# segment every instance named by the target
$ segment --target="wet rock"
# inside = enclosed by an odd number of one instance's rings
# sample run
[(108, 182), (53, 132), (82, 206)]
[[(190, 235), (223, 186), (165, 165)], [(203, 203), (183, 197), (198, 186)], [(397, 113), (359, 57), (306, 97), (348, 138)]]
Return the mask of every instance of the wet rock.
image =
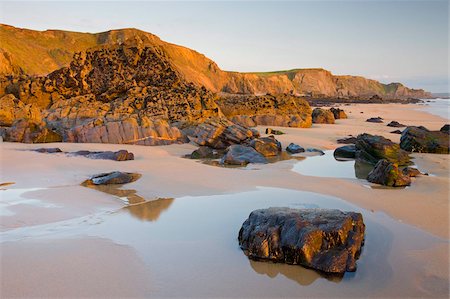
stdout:
[(226, 149), (226, 153), (220, 162), (221, 164), (238, 165), (246, 165), (249, 163), (258, 163), (263, 164), (268, 163), (267, 159), (253, 148), (251, 147), (240, 145), (232, 145)]
[(445, 124), (440, 130), (440, 131), (445, 133), (450, 134), (450, 124)]
[(355, 144), (357, 139), (356, 137), (352, 136), (344, 138), (342, 138), (337, 140), (337, 143), (340, 144)]
[(400, 147), (404, 150), (412, 152), (427, 153), (445, 154), (449, 154), (450, 147), (449, 138), (449, 134), (441, 131), (430, 131), (423, 127), (416, 127), (412, 126), (406, 128), (402, 133), (400, 140)]
[(275, 156), (279, 154), (282, 150), (281, 143), (272, 136), (268, 136), (270, 137), (263, 137), (255, 139), (252, 140), (249, 145), (255, 149), (255, 150), (261, 154), (266, 157)]
[(285, 134), (285, 133), (279, 130), (277, 130), (270, 128), (266, 128), (265, 133), (265, 134), (274, 135), (281, 135)]
[(206, 146), (200, 146), (200, 147), (192, 152), (189, 157), (192, 159), (214, 159), (219, 158), (221, 157), (221, 153), (219, 151)]
[(392, 163), (396, 163), (399, 165), (406, 165), (410, 164), (410, 158), (407, 152), (401, 149), (399, 145), (386, 138), (382, 136), (372, 135), (366, 133), (358, 135), (355, 145), (356, 147), (356, 153), (355, 157), (359, 160), (365, 161), (374, 165), (381, 159), (385, 159)]
[(364, 240), (365, 225), (361, 214), (353, 212), (343, 212), (338, 210), (316, 209), (269, 208), (253, 211), (245, 221), (240, 229), (238, 237), (240, 247), (249, 258), (254, 259), (301, 265), (328, 273), (342, 273), (356, 270), (356, 260), (359, 256)]
[(395, 134), (402, 134), (402, 131), (398, 130), (393, 130), (395, 131), (391, 131), (390, 133)]
[(335, 119), (333, 114), (330, 110), (326, 110), (321, 108), (315, 108), (312, 113), (312, 121), (313, 123), (324, 124), (333, 124), (335, 123)]
[(404, 167), (402, 171), (403, 174), (409, 177), (416, 177), (422, 175), (422, 174), (417, 168), (411, 167)]
[(387, 126), (392, 127), (406, 127), (406, 125), (404, 125), (396, 121), (391, 121), (391, 122), (387, 124)]
[(334, 153), (333, 154), (335, 158), (335, 159), (339, 160), (340, 159), (354, 159), (356, 154), (356, 146), (354, 145), (347, 145), (335, 149)]
[(34, 151), (41, 153), (60, 153), (63, 151), (59, 148), (39, 148), (34, 150)]
[(372, 117), (374, 118), (370, 118), (366, 120), (366, 122), (379, 123), (383, 123), (383, 118), (379, 117)]
[(291, 143), (286, 147), (286, 151), (292, 154), (295, 154), (305, 152), (305, 149), (299, 145), (292, 143)]
[(340, 109), (341, 108), (336, 108), (332, 107), (331, 109), (330, 107), (330, 111), (332, 112), (335, 119), (346, 119), (348, 118), (347, 115), (344, 110)]
[(388, 161), (383, 159), (376, 164), (374, 168), (369, 174), (367, 178), (368, 181), (374, 183), (392, 187), (402, 187), (411, 185), (411, 180), (409, 176), (405, 175), (398, 169), (398, 165), (394, 163)]
[(120, 184), (124, 184), (128, 183), (133, 182), (140, 178), (141, 175), (134, 173), (133, 173), (114, 171), (115, 172), (103, 173), (93, 176), (88, 180), (87, 180), (82, 184), (89, 185), (99, 185)]
[(108, 160), (121, 161), (134, 160), (134, 154), (125, 150), (120, 150), (115, 152), (109, 151), (98, 151), (90, 152), (92, 151), (81, 150), (83, 151), (79, 151), (72, 153), (73, 155), (84, 156), (91, 159), (103, 159)]
[(316, 155), (325, 155), (325, 154), (322, 150), (314, 148), (308, 148), (307, 147), (306, 152), (318, 154)]

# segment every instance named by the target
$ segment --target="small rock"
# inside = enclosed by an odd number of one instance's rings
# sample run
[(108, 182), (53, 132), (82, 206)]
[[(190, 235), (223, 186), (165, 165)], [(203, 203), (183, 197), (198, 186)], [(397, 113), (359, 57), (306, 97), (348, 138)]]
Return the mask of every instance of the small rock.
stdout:
[(141, 175), (133, 173), (114, 171), (115, 172), (105, 173), (95, 175), (88, 180), (84, 182), (84, 184), (89, 185), (99, 185), (120, 184), (124, 184), (128, 183), (133, 182), (140, 178)]
[(103, 159), (108, 160), (121, 161), (134, 160), (134, 154), (125, 150), (120, 150), (115, 152), (109, 151), (97, 151), (93, 152), (85, 150), (83, 150), (72, 153), (73, 155), (84, 156), (91, 159)]
[(325, 154), (322, 150), (314, 148), (308, 148), (307, 147), (306, 152), (316, 153), (320, 155), (325, 155)]
[(383, 160), (378, 161), (373, 170), (369, 174), (367, 178), (368, 181), (374, 183), (392, 187), (402, 187), (411, 185), (411, 180), (409, 176), (404, 175), (403, 173), (399, 171), (397, 164), (388, 161), (383, 159)]
[(270, 136), (268, 137), (263, 137), (255, 139), (254, 139), (250, 142), (250, 146), (254, 148), (255, 150), (261, 154), (266, 157), (275, 156), (279, 154), (282, 150), (281, 145), (282, 144), (273, 137), (275, 136)]
[(220, 162), (221, 164), (238, 165), (246, 165), (249, 163), (259, 163), (263, 164), (268, 163), (267, 159), (253, 148), (251, 147), (240, 145), (232, 145), (227, 148), (224, 156)]
[(374, 118), (370, 118), (366, 120), (366, 122), (379, 123), (383, 123), (383, 118), (379, 117), (372, 117)]
[(333, 108), (335, 107), (331, 108), (330, 109), (330, 110), (333, 114), (335, 119), (346, 119), (348, 118), (346, 114), (343, 110), (339, 108)]
[(406, 125), (404, 125), (396, 121), (391, 121), (391, 122), (387, 124), (387, 126), (392, 127), (406, 127)]
[(361, 214), (353, 212), (343, 212), (338, 210), (318, 209), (269, 208), (253, 211), (245, 221), (240, 229), (238, 237), (240, 247), (250, 259), (267, 260), (292, 264), (297, 264), (328, 273), (342, 274), (347, 271), (356, 271), (356, 260), (359, 256), (364, 240), (365, 225)]
[(391, 131), (390, 133), (395, 134), (402, 134), (402, 131), (398, 130), (393, 130), (395, 131)]
[(291, 143), (286, 147), (286, 151), (292, 154), (300, 153), (305, 152), (305, 149), (299, 145), (292, 143)]
[(335, 159), (339, 160), (340, 159), (354, 159), (356, 154), (356, 146), (354, 145), (347, 145), (335, 149), (334, 153), (333, 154), (335, 158)]
[(335, 123), (335, 119), (333, 113), (329, 110), (325, 110), (321, 108), (315, 108), (312, 113), (312, 121), (313, 123), (324, 124), (333, 124)]
[(63, 151), (59, 148), (39, 148), (34, 150), (34, 151), (41, 153), (59, 153)]
[(189, 156), (192, 159), (215, 159), (220, 157), (221, 156), (218, 150), (213, 149), (207, 146), (200, 146), (200, 147), (192, 152)]
[(417, 168), (409, 167), (405, 167), (404, 169), (403, 167), (402, 173), (407, 176), (412, 177), (416, 177), (422, 175), (422, 174)]
[(274, 135), (281, 135), (285, 134), (285, 133), (279, 130), (272, 129), (270, 128), (266, 128), (265, 133), (271, 135), (271, 134)]
[(342, 138), (337, 140), (337, 143), (340, 144), (355, 144), (357, 139), (357, 138), (352, 136), (350, 137)]

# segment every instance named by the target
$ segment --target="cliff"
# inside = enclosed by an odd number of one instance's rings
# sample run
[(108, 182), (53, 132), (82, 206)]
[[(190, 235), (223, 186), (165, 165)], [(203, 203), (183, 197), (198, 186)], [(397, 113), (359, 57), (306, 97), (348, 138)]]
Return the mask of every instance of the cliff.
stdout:
[(187, 48), (162, 41), (155, 35), (135, 29), (122, 29), (93, 34), (55, 30), (37, 31), (18, 28), (6, 25), (0, 25), (0, 75), (17, 75), (21, 74), (36, 75), (46, 75), (62, 67), (67, 67), (75, 53), (121, 44), (125, 42), (151, 47), (158, 47), (171, 63), (173, 67), (183, 79), (198, 86), (203, 86), (213, 92), (240, 93), (244, 94), (289, 93), (314, 97), (359, 97), (366, 98), (376, 95), (385, 98), (429, 98), (431, 94), (422, 90), (410, 89), (399, 83), (383, 84), (377, 81), (355, 76), (336, 76), (324, 69), (297, 69), (285, 71), (260, 73), (247, 73), (229, 72), (221, 70), (214, 61), (195, 51)]

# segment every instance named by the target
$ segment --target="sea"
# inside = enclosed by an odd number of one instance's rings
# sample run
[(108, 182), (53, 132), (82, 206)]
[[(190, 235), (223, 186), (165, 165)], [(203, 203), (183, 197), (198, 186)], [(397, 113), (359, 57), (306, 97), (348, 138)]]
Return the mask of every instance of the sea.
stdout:
[(425, 102), (421, 108), (421, 110), (423, 110), (431, 114), (439, 116), (444, 118), (448, 120), (450, 120), (450, 99), (448, 98), (438, 98), (434, 99), (423, 99), (424, 103)]

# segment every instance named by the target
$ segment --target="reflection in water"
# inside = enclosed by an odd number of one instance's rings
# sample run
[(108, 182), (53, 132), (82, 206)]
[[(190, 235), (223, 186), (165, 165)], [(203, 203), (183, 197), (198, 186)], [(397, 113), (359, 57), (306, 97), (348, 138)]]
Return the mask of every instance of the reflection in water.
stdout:
[(122, 185), (123, 184), (102, 185), (82, 184), (83, 186), (103, 192), (117, 197), (129, 204), (137, 204), (146, 202), (145, 198), (144, 198), (137, 194), (136, 190), (132, 189), (121, 189)]
[(373, 168), (374, 166), (368, 163), (363, 162), (355, 159), (354, 164), (355, 177), (359, 179), (367, 179), (368, 175)]
[(138, 204), (128, 206), (123, 209), (127, 210), (131, 215), (141, 220), (148, 221), (156, 221), (159, 217), (162, 212), (168, 209), (175, 199), (172, 198), (161, 198), (156, 200), (145, 202)]
[[(274, 163), (287, 160), (296, 160), (300, 161), (306, 159), (306, 157), (302, 156), (292, 155), (284, 151), (282, 153), (276, 156), (269, 157), (265, 157), (269, 163)], [(237, 165), (222, 164), (220, 163), (220, 159), (200, 159), (203, 164), (220, 167), (231, 168), (245, 168), (245, 166)]]
[(316, 280), (320, 278), (325, 278), (330, 281), (337, 283), (342, 280), (343, 276), (331, 275), (326, 275), (317, 271), (300, 266), (274, 263), (265, 261), (261, 261), (249, 260), (251, 268), (258, 274), (266, 275), (271, 278), (275, 278), (280, 274), (291, 280), (296, 282), (303, 286), (307, 286), (311, 284)]

